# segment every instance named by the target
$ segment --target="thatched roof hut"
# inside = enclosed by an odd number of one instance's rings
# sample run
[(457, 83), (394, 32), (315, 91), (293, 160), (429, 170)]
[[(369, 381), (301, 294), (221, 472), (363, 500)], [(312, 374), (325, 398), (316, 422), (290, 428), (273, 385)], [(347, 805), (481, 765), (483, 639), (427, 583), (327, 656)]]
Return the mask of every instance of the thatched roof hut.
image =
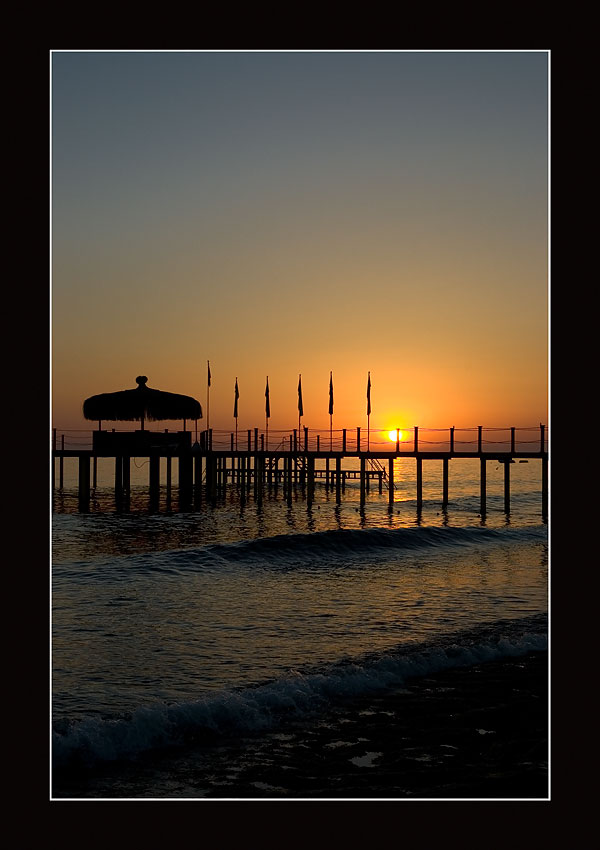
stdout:
[(145, 418), (151, 421), (164, 420), (196, 420), (202, 418), (202, 408), (197, 400), (189, 396), (152, 389), (146, 386), (147, 376), (137, 376), (136, 381), (138, 386), (134, 389), (95, 395), (85, 400), (83, 406), (83, 415), (87, 420), (130, 421), (140, 421), (143, 430)]

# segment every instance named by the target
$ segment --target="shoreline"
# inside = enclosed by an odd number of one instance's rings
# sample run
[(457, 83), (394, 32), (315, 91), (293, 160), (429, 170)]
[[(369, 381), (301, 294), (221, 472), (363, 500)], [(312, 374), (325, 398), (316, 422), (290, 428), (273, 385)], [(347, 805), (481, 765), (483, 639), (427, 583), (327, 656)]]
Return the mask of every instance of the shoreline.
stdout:
[(539, 651), (410, 679), (401, 688), (387, 689), (334, 704), (325, 714), (290, 722), (266, 733), (226, 739), (179, 753), (146, 756), (134, 764), (112, 765), (93, 776), (56, 779), (54, 799), (95, 799), (304, 800), (386, 800), (549, 799), (548, 746), (548, 653)]

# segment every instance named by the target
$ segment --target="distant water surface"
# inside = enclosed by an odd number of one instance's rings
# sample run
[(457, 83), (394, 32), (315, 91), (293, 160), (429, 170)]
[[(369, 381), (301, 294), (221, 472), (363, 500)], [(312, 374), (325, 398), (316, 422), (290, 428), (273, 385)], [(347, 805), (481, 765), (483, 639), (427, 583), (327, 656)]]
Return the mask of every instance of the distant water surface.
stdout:
[(361, 693), (407, 675), (478, 660), (546, 647), (547, 594), (547, 527), (541, 516), (540, 462), (511, 465), (511, 513), (503, 513), (503, 466), (488, 463), (487, 515), (480, 517), (478, 461), (452, 460), (448, 511), (441, 509), (441, 464), (433, 462), (425, 477), (423, 510), (416, 512), (414, 466), (404, 459), (397, 471), (396, 501), (390, 513), (386, 494), (372, 484), (364, 510), (360, 510), (358, 482), (347, 482), (341, 506), (335, 505), (335, 494), (318, 483), (313, 508), (308, 509), (299, 486), (290, 507), (276, 492), (266, 490), (263, 504), (241, 503), (235, 488), (228, 488), (223, 501), (188, 513), (167, 512), (163, 487), (160, 512), (148, 514), (144, 472), (132, 484), (131, 513), (116, 514), (110, 480), (99, 480), (89, 514), (78, 514), (75, 484), (65, 476), (65, 490), (54, 499), (52, 587), (54, 765), (104, 763), (145, 753), (195, 732), (270, 727), (288, 713), (298, 717), (321, 702), (351, 693)]

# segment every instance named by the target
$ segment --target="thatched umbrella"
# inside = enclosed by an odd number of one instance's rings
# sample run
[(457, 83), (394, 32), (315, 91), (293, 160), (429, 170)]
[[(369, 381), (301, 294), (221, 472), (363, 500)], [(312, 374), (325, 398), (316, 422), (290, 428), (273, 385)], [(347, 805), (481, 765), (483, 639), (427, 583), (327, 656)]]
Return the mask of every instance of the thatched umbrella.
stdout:
[(144, 430), (144, 421), (191, 419), (196, 420), (202, 417), (202, 408), (198, 401), (189, 396), (152, 389), (146, 386), (147, 376), (137, 376), (136, 381), (138, 386), (134, 389), (95, 395), (85, 400), (83, 406), (83, 415), (87, 420), (134, 421), (141, 421), (141, 429)]

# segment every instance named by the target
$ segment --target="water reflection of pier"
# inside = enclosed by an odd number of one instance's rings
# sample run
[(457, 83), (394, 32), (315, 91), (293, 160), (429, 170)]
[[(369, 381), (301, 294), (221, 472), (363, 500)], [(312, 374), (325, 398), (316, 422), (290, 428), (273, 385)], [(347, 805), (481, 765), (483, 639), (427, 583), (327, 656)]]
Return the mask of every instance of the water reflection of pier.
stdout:
[[(193, 444), (191, 431), (131, 431), (99, 430), (92, 432), (92, 447), (70, 447), (54, 429), (52, 455), (52, 488), (62, 490), (64, 483), (64, 458), (76, 458), (78, 462), (78, 502), (81, 513), (89, 510), (91, 493), (96, 487), (98, 458), (114, 458), (114, 491), (117, 510), (129, 511), (132, 458), (147, 457), (149, 464), (149, 501), (151, 509), (158, 510), (161, 481), (161, 458), (166, 459), (166, 485), (169, 502), (173, 483), (173, 458), (178, 464), (177, 486), (179, 510), (195, 510), (206, 500), (215, 505), (234, 486), (242, 502), (253, 499), (260, 505), (268, 488), (292, 504), (294, 490), (299, 487), (308, 507), (312, 506), (315, 498), (315, 485), (318, 480), (335, 494), (336, 503), (340, 504), (347, 480), (360, 481), (360, 504), (364, 505), (370, 488), (376, 485), (380, 494), (386, 487), (390, 508), (395, 503), (394, 461), (399, 458), (414, 458), (416, 466), (416, 510), (421, 510), (423, 498), (423, 463), (429, 460), (442, 460), (442, 507), (447, 507), (449, 500), (448, 472), (451, 459), (466, 458), (480, 461), (480, 507), (482, 516), (486, 513), (486, 475), (488, 462), (504, 464), (504, 511), (510, 512), (510, 466), (521, 460), (540, 460), (541, 515), (546, 519), (548, 508), (548, 456), (545, 425), (540, 425), (535, 439), (527, 439), (533, 429), (485, 429), (481, 426), (471, 429), (473, 439), (457, 441), (454, 428), (445, 429), (447, 446), (443, 449), (423, 449), (418, 427), (411, 429), (411, 439), (401, 439), (399, 430), (395, 444), (385, 449), (377, 439), (377, 432), (370, 431), (366, 442), (360, 428), (331, 431), (303, 431), (259, 433), (259, 429), (248, 430), (243, 440), (227, 432), (202, 431)], [(489, 431), (507, 431), (506, 438), (489, 439)], [(346, 459), (359, 459), (359, 468), (347, 468)], [(427, 429), (436, 432), (436, 443), (440, 444), (440, 429)]]

